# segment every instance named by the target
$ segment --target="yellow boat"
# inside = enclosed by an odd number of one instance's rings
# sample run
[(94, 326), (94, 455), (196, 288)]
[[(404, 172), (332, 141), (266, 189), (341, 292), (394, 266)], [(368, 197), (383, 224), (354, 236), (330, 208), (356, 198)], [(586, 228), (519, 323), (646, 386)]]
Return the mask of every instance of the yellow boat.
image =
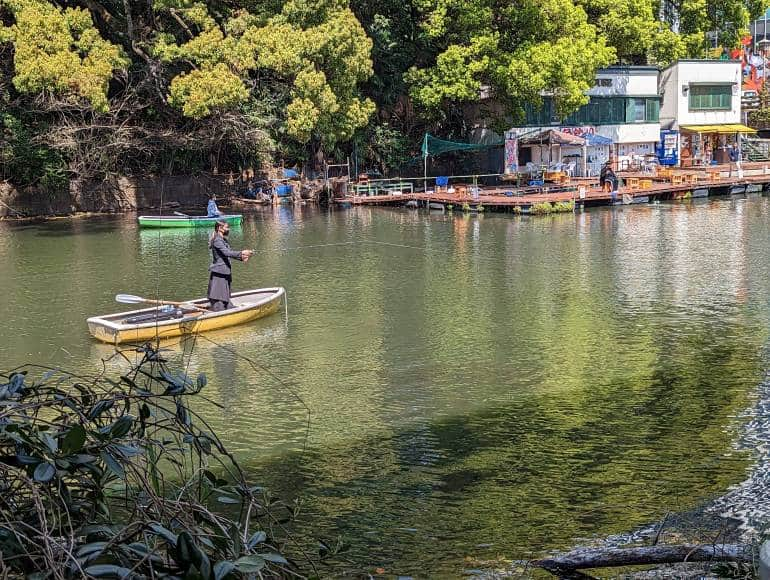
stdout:
[[(276, 313), (286, 292), (283, 287), (248, 290), (231, 294), (231, 301), (236, 307), (218, 312), (203, 312), (186, 307), (155, 307), (89, 318), (87, 322), (90, 334), (101, 341), (113, 344), (126, 343), (140, 343), (157, 338), (163, 339), (220, 329), (249, 322)], [(189, 301), (185, 303), (202, 308), (208, 307), (208, 300), (203, 298)]]

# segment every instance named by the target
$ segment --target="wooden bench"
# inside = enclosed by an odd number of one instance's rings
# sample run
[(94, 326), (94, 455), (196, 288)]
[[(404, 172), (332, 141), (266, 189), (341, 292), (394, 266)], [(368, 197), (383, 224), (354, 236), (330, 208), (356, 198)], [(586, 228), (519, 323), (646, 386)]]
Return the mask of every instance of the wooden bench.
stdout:
[(626, 185), (629, 189), (636, 190), (634, 189), (639, 189), (640, 185), (640, 179), (637, 177), (628, 177), (626, 180)]
[(684, 175), (680, 174), (672, 174), (671, 177), (671, 182), (673, 185), (677, 185), (685, 183), (684, 182)]
[(707, 176), (710, 181), (720, 181), (721, 179), (721, 171), (719, 170), (707, 170)]
[(651, 179), (644, 178), (639, 180), (639, 185), (641, 189), (650, 189), (652, 188), (653, 180)]

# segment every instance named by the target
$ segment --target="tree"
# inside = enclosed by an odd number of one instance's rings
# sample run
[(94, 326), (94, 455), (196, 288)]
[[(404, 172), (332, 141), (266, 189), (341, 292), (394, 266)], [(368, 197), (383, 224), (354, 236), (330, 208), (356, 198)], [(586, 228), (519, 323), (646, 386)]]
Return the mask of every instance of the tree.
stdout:
[(758, 18), (770, 5), (767, 0), (676, 0), (678, 1), (664, 1), (663, 20), (678, 33), (687, 50), (687, 56), (693, 58), (706, 56), (714, 41), (707, 38), (707, 33), (717, 33), (716, 44), (728, 48), (736, 48), (742, 35), (747, 34), (750, 20)]
[(759, 93), (759, 109), (749, 112), (748, 116), (748, 120), (751, 125), (756, 128), (765, 128), (770, 126), (770, 91), (767, 82), (764, 82)]
[(422, 17), (422, 32), (430, 41), (436, 53), (435, 65), (411, 68), (407, 75), (413, 99), (428, 111), (437, 112), (448, 102), (478, 102), (485, 87), (510, 112), (521, 114), (524, 102), (539, 103), (544, 92), (553, 94), (559, 113), (565, 115), (588, 101), (584, 93), (592, 84), (596, 69), (615, 61), (615, 51), (588, 21), (585, 11), (570, 0), (525, 0), (515, 5), (494, 0), (442, 0), (438, 3), (420, 0), (419, 5)]
[(608, 43), (616, 49), (618, 61), (627, 64), (656, 64), (665, 66), (677, 59), (686, 56), (686, 48), (683, 42), (665, 23), (658, 20), (654, 14), (653, 0), (587, 0), (583, 5), (588, 15), (589, 21), (596, 23), (598, 29), (607, 39)]
[(15, 20), (13, 25), (4, 27), (0, 23), (0, 42), (12, 42), (15, 48), (13, 85), (22, 93), (49, 93), (62, 96), (70, 100), (86, 100), (96, 111), (106, 111), (109, 107), (107, 95), (108, 84), (115, 70), (127, 68), (128, 61), (120, 48), (104, 40), (94, 26), (89, 12), (80, 8), (61, 9), (44, 0), (1, 0), (0, 6), (4, 5), (9, 9)]
[(256, 16), (241, 8), (218, 22), (202, 3), (168, 2), (156, 3), (156, 10), (170, 11), (189, 38), (178, 44), (173, 34), (161, 33), (153, 47), (153, 53), (166, 63), (182, 62), (192, 64), (192, 70), (179, 73), (170, 82), (170, 103), (181, 109), (186, 116), (201, 120), (216, 110), (232, 109), (250, 100), (252, 90), (262, 82), (276, 85), (284, 112), (281, 132), (304, 144), (316, 136), (322, 143), (333, 145), (338, 141), (350, 139), (357, 128), (365, 126), (374, 108), (373, 102), (359, 97), (358, 84), (368, 79), (372, 72), (371, 45), (360, 24), (345, 3), (333, 0), (291, 0), (277, 14)]

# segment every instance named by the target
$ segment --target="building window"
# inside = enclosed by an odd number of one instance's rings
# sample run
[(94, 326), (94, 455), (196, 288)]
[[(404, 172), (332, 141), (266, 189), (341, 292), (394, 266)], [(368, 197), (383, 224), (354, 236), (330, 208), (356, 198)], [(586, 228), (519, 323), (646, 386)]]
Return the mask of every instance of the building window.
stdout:
[(730, 110), (732, 107), (732, 85), (689, 85), (689, 110)]
[(613, 86), (613, 82), (611, 78), (599, 78), (595, 80), (595, 86), (598, 87), (604, 87), (608, 88)]
[(629, 98), (627, 104), (627, 112), (626, 121), (630, 123), (646, 122), (646, 98)]
[(655, 123), (659, 122), (659, 118), (660, 102), (658, 99), (646, 99), (646, 118), (647, 122)]
[(659, 97), (627, 97), (623, 96), (611, 97), (592, 96), (588, 104), (583, 106), (563, 120), (559, 119), (555, 112), (555, 108), (551, 97), (544, 97), (542, 108), (536, 109), (528, 104), (525, 108), (527, 126), (538, 126), (561, 125), (572, 126), (647, 123), (659, 123)]

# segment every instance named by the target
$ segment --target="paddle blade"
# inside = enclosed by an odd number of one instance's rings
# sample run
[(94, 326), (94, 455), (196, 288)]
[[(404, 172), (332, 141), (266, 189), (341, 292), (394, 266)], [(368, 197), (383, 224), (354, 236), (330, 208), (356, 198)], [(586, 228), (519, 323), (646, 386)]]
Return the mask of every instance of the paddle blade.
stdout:
[(145, 302), (145, 299), (138, 296), (125, 294), (119, 294), (115, 296), (115, 300), (120, 303), (135, 304), (141, 303)]

